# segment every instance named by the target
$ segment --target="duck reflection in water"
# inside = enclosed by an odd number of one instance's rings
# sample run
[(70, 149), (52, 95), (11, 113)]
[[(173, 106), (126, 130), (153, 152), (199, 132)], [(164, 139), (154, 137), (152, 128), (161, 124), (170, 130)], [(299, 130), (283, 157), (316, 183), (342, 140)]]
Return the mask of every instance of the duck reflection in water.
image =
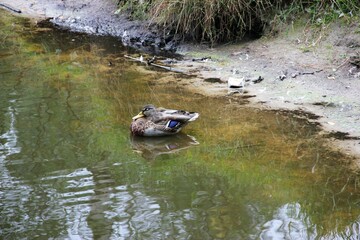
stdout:
[(165, 154), (172, 154), (199, 144), (199, 142), (192, 136), (181, 133), (175, 135), (158, 138), (150, 138), (135, 136), (132, 135), (130, 139), (131, 141), (131, 145), (135, 152), (141, 153), (141, 156), (148, 160), (154, 160), (159, 156)]

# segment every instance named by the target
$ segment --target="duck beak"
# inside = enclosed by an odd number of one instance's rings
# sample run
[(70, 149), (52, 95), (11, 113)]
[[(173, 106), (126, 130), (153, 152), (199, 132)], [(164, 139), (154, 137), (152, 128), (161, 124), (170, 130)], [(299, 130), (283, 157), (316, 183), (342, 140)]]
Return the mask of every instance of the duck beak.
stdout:
[(134, 120), (139, 119), (137, 118), (141, 118), (145, 116), (142, 111), (141, 113), (140, 111), (140, 113), (132, 118)]

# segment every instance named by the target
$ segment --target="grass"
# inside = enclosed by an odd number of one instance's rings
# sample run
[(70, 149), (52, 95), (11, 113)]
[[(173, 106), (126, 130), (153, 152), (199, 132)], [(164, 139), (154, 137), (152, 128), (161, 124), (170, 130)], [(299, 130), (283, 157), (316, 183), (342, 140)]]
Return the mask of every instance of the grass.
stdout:
[(211, 43), (229, 41), (243, 37), (246, 32), (261, 32), (263, 24), (262, 16), (267, 15), (268, 10), (271, 9), (271, 0), (253, 1), (223, 0), (219, 1), (215, 0), (197, 1), (188, 0), (184, 1), (156, 0), (152, 3), (151, 14), (156, 22), (161, 25), (170, 32), (173, 32), (181, 35), (182, 39), (188, 40), (207, 41)]
[(360, 6), (357, 0), (302, 0), (298, 1), (292, 0), (259, 0), (255, 1), (247, 0), (128, 0), (122, 1), (118, 11), (127, 12), (135, 19), (147, 19), (157, 23), (165, 29), (167, 34), (176, 34), (184, 40), (195, 40), (201, 42), (210, 42), (211, 44), (219, 42), (227, 42), (239, 40), (246, 34), (252, 34), (260, 37), (263, 33), (264, 29), (277, 29), (296, 20), (301, 16), (306, 16), (310, 24), (316, 26), (321, 26), (337, 20), (341, 18), (350, 21), (356, 17), (360, 10)]

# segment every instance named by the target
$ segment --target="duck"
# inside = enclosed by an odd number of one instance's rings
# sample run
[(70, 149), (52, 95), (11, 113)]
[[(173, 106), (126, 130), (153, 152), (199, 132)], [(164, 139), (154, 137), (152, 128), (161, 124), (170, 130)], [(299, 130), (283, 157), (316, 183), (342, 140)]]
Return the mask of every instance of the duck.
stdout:
[(153, 137), (174, 135), (178, 133), (190, 122), (194, 121), (198, 118), (200, 114), (196, 112), (191, 112), (182, 110), (178, 110), (166, 109), (161, 107), (157, 108), (152, 104), (146, 104), (140, 112), (140, 113), (132, 118), (132, 122), (130, 128), (132, 135), (137, 136)]

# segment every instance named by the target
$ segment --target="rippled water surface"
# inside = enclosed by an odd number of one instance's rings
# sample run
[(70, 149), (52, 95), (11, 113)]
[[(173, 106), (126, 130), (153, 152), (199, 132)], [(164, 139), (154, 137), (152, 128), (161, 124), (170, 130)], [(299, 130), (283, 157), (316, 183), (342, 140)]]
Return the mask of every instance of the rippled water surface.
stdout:
[[(208, 239), (303, 239), (324, 238), (359, 239), (360, 205), (358, 183), (358, 175), (348, 170), (345, 156), (325, 148), (323, 139), (316, 135), (316, 126), (290, 115), (242, 108), (234, 100), (209, 98), (186, 91), (179, 84), (192, 84), (192, 79), (181, 79), (181, 75), (155, 71), (124, 58), (124, 54), (137, 54), (122, 46), (115, 39), (89, 36), (51, 29), (34, 27), (28, 20), (11, 17), (0, 11), (0, 238), (5, 239)], [(188, 126), (183, 133), (173, 137), (150, 139), (129, 137), (129, 125), (131, 118), (146, 103), (201, 112), (200, 119)]]

